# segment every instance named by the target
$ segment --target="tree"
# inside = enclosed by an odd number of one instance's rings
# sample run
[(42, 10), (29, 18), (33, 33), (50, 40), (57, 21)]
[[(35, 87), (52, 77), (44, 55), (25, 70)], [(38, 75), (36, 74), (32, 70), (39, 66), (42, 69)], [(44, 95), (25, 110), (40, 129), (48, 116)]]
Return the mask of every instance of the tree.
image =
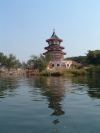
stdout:
[(2, 53), (0, 51), (0, 66), (3, 67), (1, 66), (6, 66), (7, 60), (7, 56), (6, 56)]
[(14, 68), (17, 68), (15, 69), (20, 68), (22, 67), (22, 66), (21, 62), (18, 60), (16, 60), (16, 62), (14, 66)]
[(83, 63), (82, 64), (86, 63), (86, 56), (79, 56), (75, 57), (70, 57), (66, 58), (66, 59), (75, 61), (79, 63)]
[(27, 62), (26, 64), (23, 60), (22, 64), (21, 64), (23, 69), (26, 69), (27, 67)]
[(46, 69), (47, 66), (51, 58), (51, 56), (52, 55), (48, 54), (45, 56), (41, 54), (39, 56), (33, 55), (32, 55), (30, 60), (28, 60), (27, 64), (31, 65), (32, 64), (33, 64), (35, 69), (39, 69), (39, 71), (41, 71), (45, 69)]
[(9, 58), (8, 56), (6, 65), (9, 70), (12, 68), (16, 67), (16, 66), (19, 62), (20, 61), (15, 58), (17, 57), (12, 54), (9, 54)]
[(87, 57), (86, 59), (88, 64), (91, 64), (96, 65), (100, 64), (100, 50), (96, 50), (92, 51), (90, 49), (87, 54), (86, 53)]

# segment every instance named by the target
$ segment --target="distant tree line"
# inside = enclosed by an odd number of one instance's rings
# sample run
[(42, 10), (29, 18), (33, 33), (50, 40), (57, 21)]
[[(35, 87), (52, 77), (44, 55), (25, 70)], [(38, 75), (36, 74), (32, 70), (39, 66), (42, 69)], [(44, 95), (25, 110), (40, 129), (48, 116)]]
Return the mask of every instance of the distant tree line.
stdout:
[[(51, 55), (49, 54), (45, 56), (41, 54), (39, 56), (33, 55), (31, 55), (29, 60), (26, 63), (24, 62), (21, 63), (17, 58), (16, 60), (16, 56), (12, 54), (7, 55), (9, 56), (2, 54), (4, 53), (0, 52), (0, 68), (4, 67), (8, 69), (9, 71), (12, 68), (21, 68), (26, 69), (28, 66), (33, 65), (35, 69), (38, 69), (40, 71), (44, 70), (47, 66), (51, 58)], [(93, 50), (95, 51), (89, 50), (86, 55), (87, 56), (83, 56), (71, 57), (65, 58), (68, 60), (73, 60), (84, 65), (96, 65), (94, 66), (100, 65), (100, 50)]]
[(70, 60), (71, 60), (75, 61), (79, 63), (83, 63), (82, 64), (86, 63), (86, 58), (88, 57), (84, 56), (78, 56), (76, 57), (69, 57), (65, 59)]
[(26, 63), (24, 62), (21, 63), (17, 58), (16, 60), (16, 56), (12, 54), (9, 54), (9, 56), (5, 55), (1, 52), (0, 53), (0, 70), (1, 68), (5, 69), (5, 68), (9, 70), (12, 68), (15, 69), (19, 68), (26, 69), (30, 66), (32, 66), (30, 65), (34, 66), (34, 69), (38, 69), (40, 71), (45, 70), (45, 69), (47, 66), (50, 60), (51, 56), (49, 53), (47, 56), (45, 56), (41, 54), (39, 56), (33, 55), (30, 56), (30, 58)]
[(95, 50), (93, 51), (89, 50), (87, 54), (85, 55), (87, 56), (83, 56), (71, 57), (66, 58), (66, 59), (71, 60), (73, 60), (79, 63), (85, 64), (90, 65), (88, 64), (95, 65), (99, 65), (100, 63), (100, 50)]

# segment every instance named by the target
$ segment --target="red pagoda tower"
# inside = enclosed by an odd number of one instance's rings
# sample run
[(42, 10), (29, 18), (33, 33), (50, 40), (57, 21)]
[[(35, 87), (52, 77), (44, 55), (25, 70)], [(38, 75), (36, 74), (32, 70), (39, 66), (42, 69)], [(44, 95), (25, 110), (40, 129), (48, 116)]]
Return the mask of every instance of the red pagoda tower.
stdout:
[(66, 53), (61, 50), (66, 49), (62, 46), (60, 46), (60, 44), (63, 40), (57, 37), (56, 32), (55, 34), (55, 29), (53, 29), (53, 33), (50, 39), (47, 39), (46, 42), (47, 42), (49, 46), (44, 48), (44, 49), (48, 50), (44, 53), (42, 54), (45, 55), (50, 53), (51, 55), (51, 59), (50, 64), (51, 64), (51, 68), (54, 68), (61, 67), (61, 63), (64, 59), (64, 55), (66, 55)]

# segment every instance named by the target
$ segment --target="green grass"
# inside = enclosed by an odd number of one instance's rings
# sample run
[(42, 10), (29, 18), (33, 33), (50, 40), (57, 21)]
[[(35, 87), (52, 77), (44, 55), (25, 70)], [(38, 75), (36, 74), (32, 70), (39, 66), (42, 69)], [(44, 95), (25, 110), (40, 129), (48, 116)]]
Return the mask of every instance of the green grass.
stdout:
[(38, 74), (40, 75), (47, 76), (52, 76), (50, 75), (55, 76), (61, 76), (59, 75), (68, 76), (81, 75), (86, 75), (87, 73), (88, 72), (84, 69), (74, 69), (76, 68), (68, 69), (59, 69), (61, 68), (54, 70), (45, 70)]

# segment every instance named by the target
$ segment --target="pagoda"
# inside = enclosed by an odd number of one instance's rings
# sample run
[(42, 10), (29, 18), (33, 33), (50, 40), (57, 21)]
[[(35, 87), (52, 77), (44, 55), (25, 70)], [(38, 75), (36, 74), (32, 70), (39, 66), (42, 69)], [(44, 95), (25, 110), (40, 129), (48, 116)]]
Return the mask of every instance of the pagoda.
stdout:
[(55, 29), (53, 29), (53, 33), (51, 37), (45, 41), (47, 42), (49, 46), (48, 46), (43, 49), (48, 50), (44, 53), (42, 54), (44, 55), (51, 54), (50, 68), (54, 68), (61, 67), (62, 62), (64, 59), (64, 55), (66, 55), (66, 53), (61, 50), (66, 49), (62, 46), (60, 46), (60, 45), (63, 40), (57, 37), (56, 32), (55, 34)]

